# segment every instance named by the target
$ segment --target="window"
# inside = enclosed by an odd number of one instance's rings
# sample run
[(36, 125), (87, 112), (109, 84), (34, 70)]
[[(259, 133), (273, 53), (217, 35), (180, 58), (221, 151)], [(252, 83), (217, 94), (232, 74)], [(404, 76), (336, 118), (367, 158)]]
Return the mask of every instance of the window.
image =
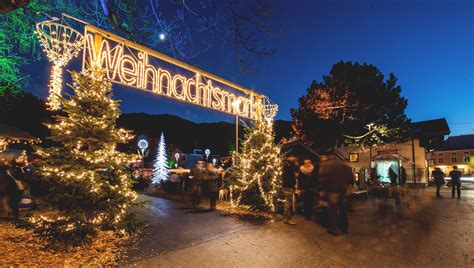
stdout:
[(451, 161), (452, 163), (456, 163), (457, 161), (457, 157), (455, 156), (453, 157), (451, 157)]
[(444, 163), (444, 159), (443, 158), (439, 158), (438, 161), (438, 163), (441, 163), (439, 164)]
[(466, 162), (470, 162), (470, 156), (468, 155), (464, 155), (463, 161)]
[(359, 154), (357, 153), (350, 153), (349, 156), (349, 161), (352, 162), (358, 162), (359, 160)]

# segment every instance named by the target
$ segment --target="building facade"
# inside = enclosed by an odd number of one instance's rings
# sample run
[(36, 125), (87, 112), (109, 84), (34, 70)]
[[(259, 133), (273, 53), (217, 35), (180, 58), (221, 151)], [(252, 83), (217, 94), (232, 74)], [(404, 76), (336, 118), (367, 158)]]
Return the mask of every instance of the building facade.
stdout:
[(445, 174), (449, 174), (453, 167), (453, 166), (457, 166), (459, 171), (463, 174), (463, 177), (473, 177), (474, 171), (474, 134), (467, 135), (453, 136), (448, 138), (445, 142), (443, 147), (437, 150), (432, 151), (428, 156), (428, 161), (430, 165), (430, 171), (432, 171), (435, 167), (439, 167)]
[(428, 185), (430, 174), (429, 152), (435, 148), (439, 148), (443, 145), (444, 137), (450, 133), (446, 120), (443, 118), (433, 120), (417, 122), (411, 124), (411, 133), (410, 138), (403, 142), (377, 145), (372, 146), (368, 148), (362, 148), (359, 146), (349, 146), (338, 148), (337, 151), (348, 164), (352, 167), (354, 172), (358, 177), (371, 175), (376, 177), (379, 182), (386, 183), (390, 183), (390, 173), (397, 175), (397, 180), (399, 184), (403, 176), (406, 180), (407, 184), (415, 184)]
[(385, 183), (390, 183), (390, 168), (397, 175), (399, 183), (403, 170), (406, 175), (406, 183), (413, 183), (425, 185), (428, 183), (428, 174), (429, 170), (426, 156), (425, 147), (421, 146), (419, 137), (400, 143), (394, 143), (381, 145), (377, 145), (367, 148), (361, 148), (358, 146), (352, 146), (342, 147), (337, 149), (338, 153), (343, 156), (348, 165), (352, 167), (355, 174), (362, 174), (365, 172), (369, 173), (372, 168), (372, 174), (377, 177), (378, 181)]

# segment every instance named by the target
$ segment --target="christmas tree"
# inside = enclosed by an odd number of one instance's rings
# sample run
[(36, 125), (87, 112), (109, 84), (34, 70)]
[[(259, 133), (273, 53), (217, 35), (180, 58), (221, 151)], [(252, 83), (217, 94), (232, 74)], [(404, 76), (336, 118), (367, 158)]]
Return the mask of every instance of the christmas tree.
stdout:
[(48, 185), (50, 190), (46, 199), (57, 212), (49, 216), (32, 217), (30, 221), (36, 228), (36, 232), (51, 239), (70, 243), (81, 242), (91, 237), (100, 229), (110, 229), (124, 231), (130, 217), (130, 207), (135, 204), (137, 195), (131, 188), (131, 174), (129, 166), (132, 162), (138, 161), (138, 157), (117, 151), (116, 146), (120, 143), (126, 143), (133, 137), (129, 131), (116, 128), (116, 120), (120, 114), (118, 101), (112, 99), (111, 81), (105, 77), (104, 71), (95, 67), (81, 73), (72, 72), (74, 95), (70, 95), (68, 99), (61, 97), (59, 99), (63, 107), (63, 113), (55, 117), (56, 123), (46, 125), (52, 131), (50, 139), (63, 146), (36, 150), (42, 160), (39, 164), (38, 173)]
[(272, 124), (258, 119), (251, 128), (247, 127), (246, 132), (242, 146), (242, 150), (239, 155), (234, 174), (236, 178), (235, 186), (233, 186), (234, 192), (233, 196), (236, 197), (236, 205), (247, 205), (254, 209), (275, 211), (281, 187), (282, 163), (282, 158), (280, 154), (280, 147), (274, 143), (274, 134)]
[(167, 157), (165, 141), (163, 132), (162, 131), (157, 152), (156, 158), (154, 162), (154, 166), (153, 181), (154, 183), (158, 183), (162, 181), (166, 181), (169, 177), (168, 161)]

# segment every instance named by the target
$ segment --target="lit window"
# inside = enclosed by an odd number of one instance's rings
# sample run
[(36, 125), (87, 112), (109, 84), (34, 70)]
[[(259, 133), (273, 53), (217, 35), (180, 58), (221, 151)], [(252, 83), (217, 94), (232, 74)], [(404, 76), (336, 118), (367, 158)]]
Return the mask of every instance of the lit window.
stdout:
[(438, 163), (444, 163), (444, 159), (443, 158), (439, 158), (438, 161)]
[(451, 157), (451, 161), (452, 163), (456, 163), (457, 161), (457, 157)]
[(359, 160), (359, 154), (357, 153), (350, 153), (349, 156), (349, 161), (352, 162), (358, 162)]

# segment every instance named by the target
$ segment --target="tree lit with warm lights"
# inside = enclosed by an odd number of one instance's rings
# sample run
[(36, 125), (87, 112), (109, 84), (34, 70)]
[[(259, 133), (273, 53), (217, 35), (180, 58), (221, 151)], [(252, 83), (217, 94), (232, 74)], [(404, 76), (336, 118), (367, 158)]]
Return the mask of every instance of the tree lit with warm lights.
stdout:
[(67, 99), (59, 97), (64, 113), (55, 117), (56, 123), (47, 125), (53, 135), (49, 138), (63, 146), (41, 149), (37, 151), (42, 160), (38, 165), (38, 172), (49, 187), (50, 191), (46, 200), (58, 211), (58, 215), (33, 217), (29, 220), (36, 228), (36, 232), (53, 240), (65, 240), (75, 242), (86, 240), (91, 237), (100, 229), (108, 229), (126, 231), (130, 217), (130, 207), (135, 204), (137, 195), (131, 188), (131, 173), (128, 165), (138, 160), (137, 157), (117, 151), (116, 146), (120, 143), (126, 143), (134, 136), (128, 131), (116, 128), (115, 123), (120, 114), (118, 101), (112, 99), (111, 83), (104, 75), (104, 71), (97, 68), (93, 68), (82, 73), (72, 72), (74, 94)]
[(274, 141), (274, 134), (272, 125), (262, 120), (257, 120), (252, 127), (247, 129), (244, 140), (242, 143), (242, 149), (238, 159), (235, 172), (236, 178), (236, 182), (233, 195), (236, 200), (235, 204), (238, 206), (242, 205), (246, 205), (253, 209), (275, 211), (281, 187), (282, 163), (282, 157), (280, 154), (280, 148)]
[(296, 136), (311, 144), (314, 148), (325, 149), (349, 144), (368, 145), (403, 140), (406, 135), (406, 130), (410, 121), (405, 113), (408, 102), (401, 94), (401, 88), (392, 72), (387, 78), (376, 66), (342, 61), (333, 65), (329, 74), (323, 77), (323, 82), (313, 81), (307, 91), (306, 95), (299, 98), (297, 109), (291, 109), (292, 121), (292, 126)]

